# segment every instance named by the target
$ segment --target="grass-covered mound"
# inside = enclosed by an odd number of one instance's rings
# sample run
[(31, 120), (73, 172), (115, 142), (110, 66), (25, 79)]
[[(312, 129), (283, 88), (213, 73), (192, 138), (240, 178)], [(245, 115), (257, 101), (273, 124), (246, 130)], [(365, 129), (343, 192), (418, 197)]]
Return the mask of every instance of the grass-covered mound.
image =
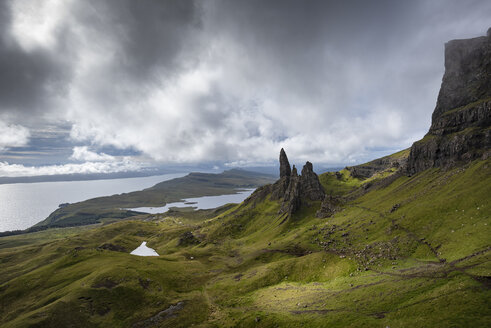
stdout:
[[(353, 178), (348, 170), (320, 175), (320, 179), (327, 193), (335, 196), (339, 201), (335, 215), (321, 220), (315, 214), (321, 203), (313, 201), (288, 218), (278, 214), (280, 203), (269, 199), (268, 195), (252, 198), (237, 206), (227, 206), (219, 210), (143, 217), (146, 221), (123, 221), (102, 226), (57, 229), (26, 235), (0, 238), (0, 326), (5, 327), (85, 327), (89, 326), (110, 327), (308, 327), (483, 327), (491, 325), (489, 277), (490, 273), (491, 159), (448, 170), (430, 169), (410, 177), (389, 170), (371, 178)], [(144, 240), (159, 253), (160, 257), (139, 257), (128, 254)]]

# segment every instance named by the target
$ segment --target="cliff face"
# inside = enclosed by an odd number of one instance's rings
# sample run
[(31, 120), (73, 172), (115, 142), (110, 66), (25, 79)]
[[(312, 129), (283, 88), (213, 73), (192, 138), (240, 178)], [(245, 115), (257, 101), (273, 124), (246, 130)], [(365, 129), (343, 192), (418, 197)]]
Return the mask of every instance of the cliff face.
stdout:
[(481, 157), (490, 157), (491, 135), (490, 131), (491, 121), (491, 28), (485, 36), (471, 39), (450, 41), (445, 46), (445, 71), (435, 110), (432, 116), (432, 124), (428, 133), (423, 139), (414, 143), (411, 149), (407, 165), (407, 173), (410, 175), (432, 167), (445, 167), (472, 160)]

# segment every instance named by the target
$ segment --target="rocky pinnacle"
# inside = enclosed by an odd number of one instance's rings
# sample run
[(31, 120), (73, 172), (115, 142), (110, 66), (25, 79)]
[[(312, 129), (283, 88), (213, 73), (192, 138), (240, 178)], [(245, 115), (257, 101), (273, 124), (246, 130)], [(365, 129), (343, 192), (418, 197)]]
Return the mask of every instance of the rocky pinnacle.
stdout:
[(306, 162), (302, 170), (301, 175), (299, 175), (295, 166), (291, 168), (286, 154), (283, 148), (281, 149), (279, 158), (280, 162), (280, 178), (272, 187), (272, 200), (278, 200), (282, 199), (282, 203), (280, 213), (286, 213), (291, 214), (295, 212), (299, 209), (303, 202), (310, 201), (320, 201), (324, 199), (325, 193), (321, 185), (317, 175), (313, 170), (312, 163)]
[(283, 148), (282, 148), (280, 152), (279, 160), (280, 164), (280, 178), (285, 177), (289, 177), (291, 174), (291, 169), (290, 164), (288, 160), (287, 156)]

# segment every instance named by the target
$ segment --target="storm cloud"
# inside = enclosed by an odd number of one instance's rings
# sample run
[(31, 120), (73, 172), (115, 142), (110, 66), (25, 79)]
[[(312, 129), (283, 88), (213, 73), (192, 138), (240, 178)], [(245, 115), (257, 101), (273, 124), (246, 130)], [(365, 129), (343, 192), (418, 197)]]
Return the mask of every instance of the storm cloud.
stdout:
[[(16, 28), (23, 24), (26, 15), (34, 19), (39, 12), (31, 7), (29, 12), (24, 12), (24, 17), (14, 10), (14, 2), (2, 1), (0, 5), (0, 97), (0, 115), (21, 118), (25, 121), (32, 117), (32, 113), (40, 117), (48, 107), (53, 106), (57, 98), (66, 95), (67, 90), (66, 83), (70, 80), (71, 62), (67, 61), (64, 57), (57, 54), (58, 47), (45, 47), (41, 45), (31, 45), (20, 33), (13, 35)], [(62, 39), (61, 35), (55, 31), (49, 31), (54, 35), (50, 37)], [(32, 39), (36, 31), (22, 31), (31, 34)], [(30, 28), (35, 29), (35, 24), (31, 24)]]
[(443, 45), (448, 40), (483, 35), (488, 28), (491, 6), (489, 1), (246, 1), (75, 1), (32, 1), (14, 0), (0, 4), (0, 121), (5, 126), (35, 128), (37, 124), (69, 123), (71, 143), (95, 150), (93, 154), (86, 148), (77, 148), (79, 159), (97, 156), (97, 149), (108, 147), (136, 152), (159, 163), (176, 163), (221, 162), (228, 165), (246, 165), (270, 163), (275, 160), (279, 149), (283, 146), (293, 160), (309, 160), (330, 165), (355, 163), (405, 148), (427, 132), (443, 72)]

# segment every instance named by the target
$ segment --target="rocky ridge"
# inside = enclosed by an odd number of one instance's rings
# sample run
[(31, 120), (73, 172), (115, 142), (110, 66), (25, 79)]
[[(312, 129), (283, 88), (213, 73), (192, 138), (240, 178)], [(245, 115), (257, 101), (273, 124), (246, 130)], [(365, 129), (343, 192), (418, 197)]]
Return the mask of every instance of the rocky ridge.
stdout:
[(422, 140), (415, 142), (411, 148), (406, 170), (407, 174), (411, 175), (432, 167), (449, 167), (462, 162), (467, 162), (481, 157), (486, 158), (490, 156), (491, 138), (491, 27), (485, 36), (469, 39), (448, 41), (445, 46), (445, 72), (438, 97), (437, 104), (432, 116), (432, 124), (427, 134)]
[(396, 158), (389, 156), (384, 157), (380, 158), (361, 165), (346, 167), (352, 177), (360, 179), (366, 179), (372, 177), (376, 173), (392, 168), (397, 169), (404, 168), (407, 164), (407, 156), (396, 157)]

